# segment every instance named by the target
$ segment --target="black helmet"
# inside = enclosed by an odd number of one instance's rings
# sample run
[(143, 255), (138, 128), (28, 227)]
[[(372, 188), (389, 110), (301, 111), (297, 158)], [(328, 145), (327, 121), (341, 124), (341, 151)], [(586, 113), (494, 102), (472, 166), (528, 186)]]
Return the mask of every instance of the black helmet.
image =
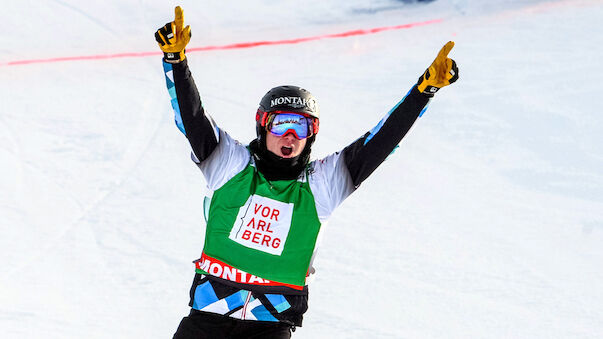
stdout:
[[(318, 131), (319, 115), (319, 110), (317, 101), (310, 92), (302, 88), (295, 86), (280, 86), (273, 88), (264, 95), (260, 102), (256, 115), (256, 127), (257, 139), (250, 143), (250, 148), (256, 160), (257, 167), (264, 175), (268, 180), (276, 180), (293, 179), (297, 177), (308, 163), (310, 158), (311, 147), (315, 140)], [(312, 118), (313, 122), (312, 126), (313, 130), (312, 136), (308, 138), (304, 149), (301, 154), (293, 158), (281, 158), (266, 149), (266, 137), (267, 131), (265, 127), (268, 120), (269, 115), (273, 113), (285, 113), (283, 112), (297, 113)]]
[(316, 130), (318, 130), (319, 110), (317, 101), (311, 93), (305, 89), (295, 86), (287, 85), (273, 88), (266, 93), (261, 100), (256, 115), (256, 128), (257, 136), (261, 138), (263, 134), (262, 130), (265, 124), (267, 118), (270, 113), (279, 112), (289, 112), (302, 114), (315, 120)]

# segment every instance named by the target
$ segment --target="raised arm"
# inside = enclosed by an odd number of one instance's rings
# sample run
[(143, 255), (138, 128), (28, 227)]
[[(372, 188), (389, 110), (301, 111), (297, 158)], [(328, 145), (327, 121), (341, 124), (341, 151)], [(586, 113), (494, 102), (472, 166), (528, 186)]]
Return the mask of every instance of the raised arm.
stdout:
[(164, 53), (163, 64), (167, 86), (171, 99), (171, 103), (175, 113), (175, 122), (179, 129), (187, 138), (198, 161), (206, 160), (217, 146), (219, 141), (219, 131), (212, 119), (205, 112), (196, 86), (191, 73), (188, 67), (185, 52), (185, 48), (191, 38), (190, 26), (183, 27), (184, 19), (182, 10), (179, 6), (175, 8), (175, 20), (166, 24), (155, 33), (155, 37), (161, 49)]
[(454, 44), (451, 40), (442, 48), (434, 61), (420, 78), (418, 82), (397, 105), (393, 107), (379, 123), (378, 125), (343, 150), (343, 157), (355, 188), (359, 186), (395, 149), (417, 119), (425, 109), (430, 99), (439, 89), (452, 83), (458, 79), (458, 71), (455, 61), (447, 57)]

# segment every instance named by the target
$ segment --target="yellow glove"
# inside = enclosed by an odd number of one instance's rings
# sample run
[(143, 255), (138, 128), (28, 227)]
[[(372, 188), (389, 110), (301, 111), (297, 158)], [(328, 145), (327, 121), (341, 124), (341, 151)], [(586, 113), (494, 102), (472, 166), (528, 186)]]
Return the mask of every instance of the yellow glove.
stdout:
[(449, 53), (454, 46), (454, 41), (450, 41), (444, 45), (431, 65), (419, 79), (417, 86), (419, 91), (427, 95), (432, 96), (441, 88), (451, 84), (458, 79), (458, 69), (455, 61), (447, 57)]
[(191, 37), (190, 26), (183, 27), (184, 20), (182, 8), (178, 5), (175, 9), (175, 20), (158, 29), (155, 35), (156, 40), (159, 44), (160, 49), (164, 52), (164, 59), (169, 62), (179, 62), (185, 59), (185, 47), (189, 42)]

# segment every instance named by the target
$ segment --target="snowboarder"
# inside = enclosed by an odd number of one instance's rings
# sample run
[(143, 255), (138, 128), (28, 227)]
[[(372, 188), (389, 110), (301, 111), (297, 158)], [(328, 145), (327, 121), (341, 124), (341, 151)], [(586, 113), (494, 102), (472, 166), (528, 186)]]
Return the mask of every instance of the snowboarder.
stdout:
[(190, 314), (182, 320), (173, 338), (290, 338), (296, 326), (302, 326), (302, 316), (307, 309), (309, 278), (315, 273), (312, 264), (321, 227), (337, 206), (356, 189), (387, 157), (397, 146), (437, 91), (458, 79), (458, 70), (454, 61), (447, 56), (455, 43), (449, 42), (442, 48), (435, 60), (406, 95), (375, 127), (342, 150), (319, 160), (310, 161), (311, 148), (319, 131), (320, 114), (317, 100), (308, 90), (295, 86), (279, 86), (269, 90), (261, 100), (255, 115), (257, 137), (247, 146), (242, 145), (216, 125), (204, 109), (187, 63), (185, 48), (191, 37), (190, 26), (184, 27), (183, 10), (176, 6), (174, 20), (158, 30), (154, 35), (164, 55), (163, 62), (166, 80), (177, 125), (192, 147), (192, 159), (201, 170), (213, 195), (208, 210), (204, 245), (201, 258), (195, 261), (196, 271), (190, 293)]

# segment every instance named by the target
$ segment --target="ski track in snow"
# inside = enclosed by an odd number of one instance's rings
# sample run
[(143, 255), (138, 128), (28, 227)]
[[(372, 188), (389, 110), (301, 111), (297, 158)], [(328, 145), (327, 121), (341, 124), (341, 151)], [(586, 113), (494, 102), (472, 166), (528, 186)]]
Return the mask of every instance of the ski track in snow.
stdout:
[[(151, 130), (146, 130), (141, 127), (137, 131), (141, 136), (134, 139), (137, 141), (142, 140), (142, 144), (130, 146), (126, 149), (133, 150), (129, 153), (137, 153), (130, 158), (136, 159), (132, 163), (125, 165), (126, 170), (122, 172), (112, 186), (104, 192), (99, 195), (84, 207), (84, 204), (72, 196), (71, 197), (79, 206), (83, 207), (81, 212), (54, 237), (41, 244), (38, 251), (23, 262), (15, 265), (12, 269), (7, 272), (5, 279), (12, 277), (17, 273), (30, 265), (59, 243), (61, 239), (83, 221), (85, 217), (100, 206), (106, 199), (119, 190), (125, 181), (132, 176), (141, 161), (149, 151), (150, 146), (154, 140), (159, 129), (161, 127), (160, 123), (164, 118), (156, 114), (157, 120), (155, 127)], [(141, 112), (149, 112), (163, 99), (148, 92), (148, 97), (153, 99), (144, 101)]]
[[(11, 143), (11, 148), (9, 154), (16, 158), (17, 162), (17, 170), (14, 176), (15, 180), (13, 180), (13, 195), (18, 202), (19, 202), (19, 206), (25, 210), (22, 201), (21, 197), (23, 196), (23, 172), (24, 162), (21, 156), (22, 150), (18, 141), (16, 133), (13, 130), (10, 124), (6, 122), (4, 116), (0, 116), (0, 122), (2, 123), (4, 134), (8, 138)], [(3, 149), (5, 146), (3, 144)]]
[(52, 1), (86, 18), (99, 27), (104, 30), (110, 33), (117, 38), (118, 33), (111, 29), (110, 25), (103, 23), (103, 21), (96, 16), (92, 15), (76, 6), (60, 0), (54, 0)]

